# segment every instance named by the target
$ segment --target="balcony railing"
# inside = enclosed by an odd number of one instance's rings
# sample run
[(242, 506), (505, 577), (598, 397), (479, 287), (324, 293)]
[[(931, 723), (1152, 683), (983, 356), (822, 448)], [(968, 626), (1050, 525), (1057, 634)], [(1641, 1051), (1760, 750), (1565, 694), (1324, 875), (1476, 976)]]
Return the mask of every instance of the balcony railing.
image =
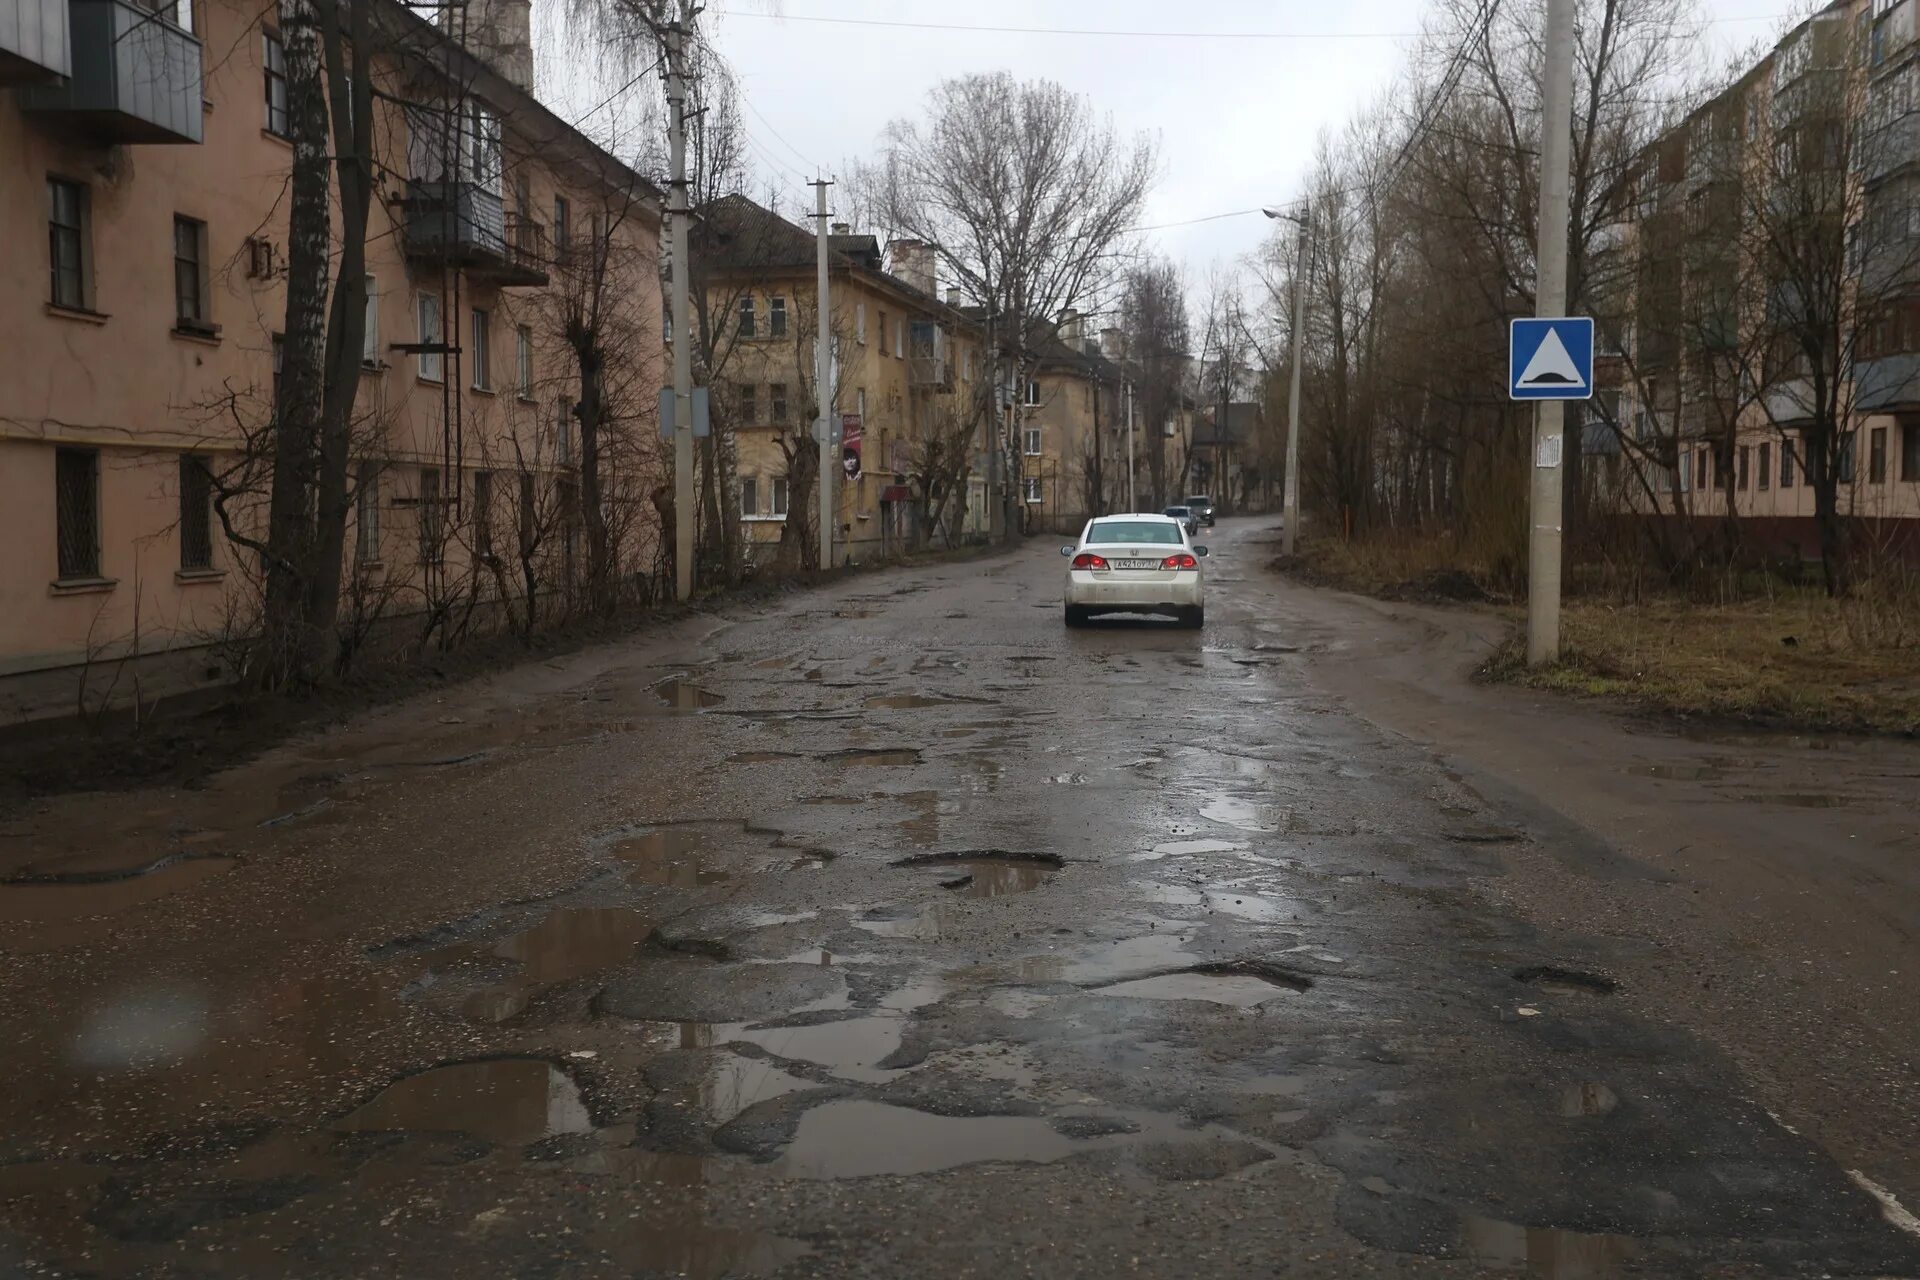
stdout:
[(1862, 412), (1914, 411), (1920, 408), (1920, 353), (1898, 353), (1858, 362), (1854, 365), (1855, 387), (1855, 408)]
[(34, 86), (21, 91), (21, 108), (68, 126), (99, 144), (173, 144), (202, 142), (204, 114), (201, 41), (165, 18), (126, 0), (70, 0), (71, 68), (65, 83)]
[(475, 182), (439, 182), (415, 180), (409, 182), (404, 200), (407, 254), (419, 262), (457, 266), (505, 287), (545, 285), (548, 281), (547, 266), (550, 258), (540, 224), (505, 216), (499, 194)]

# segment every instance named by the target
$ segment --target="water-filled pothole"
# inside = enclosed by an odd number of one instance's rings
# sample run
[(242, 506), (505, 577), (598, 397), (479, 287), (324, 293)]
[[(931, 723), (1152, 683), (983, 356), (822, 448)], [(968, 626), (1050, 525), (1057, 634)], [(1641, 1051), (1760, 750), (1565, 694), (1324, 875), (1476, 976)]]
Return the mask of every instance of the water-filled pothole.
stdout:
[(221, 874), (236, 865), (236, 859), (216, 856), (171, 856), (131, 869), (20, 876), (0, 883), (0, 921), (36, 922), (108, 915), (171, 894)]
[(613, 856), (634, 867), (628, 881), (634, 884), (681, 888), (692, 888), (725, 883), (734, 878), (734, 870), (714, 864), (721, 860), (710, 830), (700, 825), (660, 827), (638, 831), (613, 841), (608, 847)]
[(1559, 1108), (1561, 1116), (1570, 1117), (1595, 1116), (1611, 1113), (1618, 1105), (1619, 1099), (1615, 1093), (1604, 1084), (1594, 1083), (1571, 1085), (1562, 1091), (1559, 1098)]
[(902, 694), (875, 697), (867, 699), (864, 705), (871, 709), (921, 709), (953, 705), (953, 700), (945, 698), (924, 695)]
[(651, 692), (663, 707), (674, 712), (697, 712), (724, 703), (724, 697), (696, 685), (684, 676), (672, 676), (652, 686)]
[(1518, 969), (1511, 975), (1515, 980), (1560, 994), (1595, 995), (1613, 994), (1618, 988), (1618, 981), (1606, 975), (1550, 965), (1541, 965)]
[(1545, 1280), (1611, 1280), (1625, 1274), (1625, 1265), (1634, 1254), (1634, 1243), (1628, 1236), (1589, 1234), (1554, 1228), (1535, 1228), (1489, 1218), (1463, 1216), (1460, 1225), (1461, 1254), (1489, 1267), (1526, 1271)]
[(1155, 861), (1168, 857), (1241, 852), (1247, 849), (1246, 844), (1216, 839), (1188, 839), (1162, 843), (1132, 857), (1132, 861)]
[(562, 1134), (585, 1133), (593, 1128), (589, 1112), (577, 1084), (564, 1072), (546, 1061), (535, 1059), (492, 1059), (449, 1064), (399, 1079), (332, 1127), (345, 1131), (396, 1132), (456, 1132), (501, 1144), (521, 1145)]
[(800, 758), (798, 753), (775, 750), (750, 750), (735, 753), (727, 758), (727, 764), (756, 764), (769, 763)]
[(1663, 780), (1696, 781), (1710, 781), (1725, 777), (1725, 770), (1711, 765), (1696, 765), (1647, 763), (1628, 766), (1625, 772), (1633, 776)]
[(848, 767), (904, 767), (918, 765), (922, 753), (916, 748), (896, 748), (892, 749), (852, 749), (832, 752), (815, 758), (826, 762)]
[(1208, 964), (1090, 987), (1100, 995), (1169, 1000), (1199, 1000), (1248, 1009), (1284, 995), (1306, 991), (1312, 984), (1308, 978), (1274, 966), (1256, 963)]
[(1008, 896), (1028, 892), (1049, 882), (1065, 862), (1057, 855), (1046, 853), (1012, 852), (994, 850), (922, 854), (897, 860), (890, 865), (897, 867), (937, 867), (943, 872), (940, 883), (943, 887), (963, 892), (966, 896), (984, 898)]
[(1803, 808), (1822, 809), (1843, 807), (1851, 803), (1850, 798), (1830, 793), (1753, 793), (1740, 797), (1744, 801), (1757, 804)]

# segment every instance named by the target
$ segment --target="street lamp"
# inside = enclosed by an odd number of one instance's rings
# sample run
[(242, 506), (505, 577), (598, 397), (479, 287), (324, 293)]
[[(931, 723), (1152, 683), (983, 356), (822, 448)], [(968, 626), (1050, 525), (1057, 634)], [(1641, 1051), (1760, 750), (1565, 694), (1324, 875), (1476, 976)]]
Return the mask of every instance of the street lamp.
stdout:
[(1293, 294), (1291, 336), (1293, 346), (1290, 378), (1289, 411), (1284, 482), (1282, 543), (1284, 556), (1290, 557), (1295, 553), (1298, 518), (1298, 437), (1304, 316), (1304, 284), (1310, 228), (1310, 207), (1303, 200), (1299, 214), (1265, 207), (1262, 211), (1269, 219), (1293, 221), (1298, 228)]

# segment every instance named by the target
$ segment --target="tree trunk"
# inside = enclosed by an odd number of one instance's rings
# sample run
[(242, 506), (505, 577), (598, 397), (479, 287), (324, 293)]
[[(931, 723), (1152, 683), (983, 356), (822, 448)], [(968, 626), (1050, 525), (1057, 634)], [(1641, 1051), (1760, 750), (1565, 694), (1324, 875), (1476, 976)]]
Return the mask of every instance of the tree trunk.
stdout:
[(803, 436), (788, 455), (788, 511), (780, 539), (780, 556), (783, 563), (798, 568), (818, 568), (818, 542), (815, 518), (818, 450), (811, 441)]
[(281, 31), (286, 58), (288, 110), (293, 152), (289, 209), (287, 303), (275, 408), (274, 465), (269, 510), (267, 585), (265, 597), (263, 683), (276, 687), (307, 678), (313, 650), (308, 602), (317, 554), (314, 503), (323, 413), (326, 318), (330, 240), (328, 116), (323, 92), (320, 35), (313, 0), (286, 0), (281, 9)]

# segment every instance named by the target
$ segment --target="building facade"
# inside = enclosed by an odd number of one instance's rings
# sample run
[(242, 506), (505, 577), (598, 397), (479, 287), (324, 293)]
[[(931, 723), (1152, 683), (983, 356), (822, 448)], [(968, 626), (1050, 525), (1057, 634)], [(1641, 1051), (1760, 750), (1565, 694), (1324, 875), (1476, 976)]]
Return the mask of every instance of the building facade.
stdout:
[[(35, 20), (0, 32), (0, 148), (7, 160), (0, 211), (17, 251), (0, 262), (0, 334), (11, 356), (0, 382), (0, 523), (13, 550), (0, 570), (0, 721), (68, 712), (129, 672), (147, 697), (236, 678), (234, 642), (257, 623), (264, 505), (286, 287), (287, 200), (291, 163), (285, 54), (271, 10), (227, 0), (147, 6), (124, 0), (21, 0)], [(562, 591), (580, 555), (575, 408), (579, 382), (565, 334), (568, 314), (616, 262), (652, 342), (628, 334), (629, 383), (659, 386), (658, 193), (533, 98), (525, 5), (477, 6), (492, 25), (466, 38), (380, 0), (373, 135), (379, 174), (368, 225), (366, 335), (357, 397), (344, 626), (427, 614), (521, 591)], [(654, 458), (610, 450), (607, 492), (641, 493)], [(619, 521), (624, 572), (647, 570), (657, 541), (639, 518)]]

